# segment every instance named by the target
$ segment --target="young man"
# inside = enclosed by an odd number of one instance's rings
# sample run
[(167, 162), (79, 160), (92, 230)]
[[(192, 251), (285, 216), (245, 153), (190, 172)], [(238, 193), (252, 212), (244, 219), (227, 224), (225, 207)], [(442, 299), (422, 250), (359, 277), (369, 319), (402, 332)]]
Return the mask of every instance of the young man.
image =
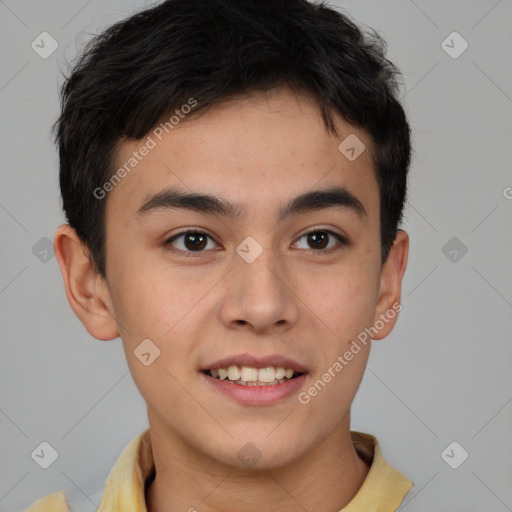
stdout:
[[(91, 42), (62, 89), (62, 113), (56, 125), (63, 204), (68, 223), (58, 228), (54, 241), (69, 303), (89, 333), (100, 341), (121, 337), (133, 379), (147, 404), (149, 427), (128, 444), (109, 476), (97, 509), (102, 512), (253, 511), (395, 511), (413, 483), (385, 461), (375, 436), (350, 430), (350, 407), (362, 379), (372, 340), (387, 337), (398, 317), (402, 279), (408, 256), (408, 235), (400, 229), (411, 152), (409, 126), (396, 96), (398, 71), (384, 56), (384, 40), (363, 35), (350, 20), (327, 6), (300, 0), (169, 0), (117, 24)], [(28, 511), (68, 511), (65, 492), (56, 492), (34, 503)]]

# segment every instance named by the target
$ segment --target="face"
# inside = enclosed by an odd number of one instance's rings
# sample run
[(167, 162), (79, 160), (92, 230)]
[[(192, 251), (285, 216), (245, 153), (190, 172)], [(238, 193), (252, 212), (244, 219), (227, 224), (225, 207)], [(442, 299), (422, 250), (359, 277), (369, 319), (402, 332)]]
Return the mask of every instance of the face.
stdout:
[[(367, 135), (338, 118), (339, 138), (328, 135), (316, 105), (309, 98), (281, 88), (214, 107), (198, 118), (186, 119), (159, 138), (149, 133), (155, 145), (108, 194), (106, 208), (106, 274), (111, 305), (135, 383), (146, 402), (151, 428), (156, 432), (171, 437), (220, 462), (236, 466), (243, 463), (239, 450), (250, 441), (260, 453), (262, 467), (270, 468), (286, 464), (321, 443), (334, 430), (348, 427), (350, 406), (362, 378), (371, 343), (358, 343), (359, 349), (349, 360), (343, 356), (366, 328), (372, 326), (391, 304), (384, 296), (380, 248), (379, 191), (369, 150), (371, 143)], [(337, 147), (351, 133), (367, 146), (352, 162)], [(116, 163), (120, 169), (148, 140), (121, 143)], [(274, 380), (276, 368), (295, 370), (291, 380), (277, 370), (283, 382), (266, 386), (254, 385), (253, 378)], [(230, 377), (238, 379), (237, 368), (249, 385), (237, 384), (218, 378), (230, 366)], [(211, 196), (205, 199), (182, 198), (186, 194)], [(310, 194), (331, 191), (324, 196)]]

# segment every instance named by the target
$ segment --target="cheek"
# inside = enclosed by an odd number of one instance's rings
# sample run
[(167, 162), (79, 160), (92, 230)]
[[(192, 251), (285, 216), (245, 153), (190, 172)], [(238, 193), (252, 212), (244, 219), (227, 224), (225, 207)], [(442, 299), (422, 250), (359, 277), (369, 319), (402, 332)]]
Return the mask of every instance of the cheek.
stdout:
[(185, 284), (182, 278), (174, 274), (171, 277), (169, 268), (162, 268), (161, 262), (153, 261), (144, 261), (135, 254), (124, 260), (123, 265), (113, 271), (113, 291), (116, 316), (125, 327), (130, 337), (149, 337), (162, 338), (172, 329), (193, 305), (194, 287), (193, 283)]
[(344, 267), (336, 270), (332, 269), (328, 273), (321, 275), (309, 275), (302, 279), (301, 290), (298, 295), (304, 298), (304, 303), (309, 306), (310, 310), (331, 336), (336, 338), (338, 349), (344, 343), (349, 341), (372, 322), (375, 308), (378, 283), (372, 276), (368, 269)]
[[(162, 369), (168, 368), (174, 371), (179, 367), (178, 361), (190, 361), (189, 357), (195, 346), (201, 315), (205, 314), (206, 301), (198, 301), (212, 286), (211, 279), (200, 280), (186, 277), (186, 273), (170, 274), (169, 268), (165, 269), (156, 263), (141, 265), (137, 270), (118, 272), (114, 298), (116, 317), (119, 323), (126, 354), (130, 358), (141, 342), (147, 339), (151, 340), (161, 352), (154, 364)], [(140, 371), (137, 360), (134, 370)], [(184, 369), (182, 364), (180, 370)]]
[[(181, 407), (179, 397), (182, 390), (178, 383), (182, 381), (181, 374), (189, 371), (187, 364), (193, 345), (190, 341), (190, 323), (187, 314), (190, 309), (189, 300), (183, 295), (187, 292), (187, 288), (171, 286), (160, 272), (145, 273), (141, 271), (137, 273), (124, 273), (126, 277), (117, 283), (116, 292), (116, 316), (123, 327), (122, 334), (122, 342), (132, 377), (140, 393), (149, 405), (155, 407), (165, 401), (177, 413)], [(143, 357), (149, 352), (149, 357)]]
[[(325, 322), (335, 334), (319, 340), (323, 355), (312, 381), (313, 388), (308, 388), (312, 395), (318, 394), (319, 400), (311, 400), (312, 410), (325, 418), (335, 421), (341, 413), (349, 408), (362, 379), (370, 351), (370, 342), (368, 338), (362, 339), (361, 335), (367, 327), (372, 325), (379, 283), (375, 265), (372, 261), (360, 258), (351, 265), (346, 265), (330, 278), (323, 281), (325, 293), (317, 293), (315, 298), (316, 310), (325, 312)], [(327, 408), (326, 403), (333, 404)]]

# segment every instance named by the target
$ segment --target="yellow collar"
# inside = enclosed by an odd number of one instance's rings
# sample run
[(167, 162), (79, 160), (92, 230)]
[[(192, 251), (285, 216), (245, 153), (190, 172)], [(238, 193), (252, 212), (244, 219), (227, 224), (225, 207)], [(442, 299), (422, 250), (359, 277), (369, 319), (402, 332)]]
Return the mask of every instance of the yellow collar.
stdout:
[[(154, 462), (151, 446), (150, 429), (147, 428), (130, 441), (121, 454), (109, 474), (97, 512), (147, 512), (145, 497), (145, 488), (154, 475)], [(365, 481), (350, 503), (339, 512), (394, 512), (399, 507), (408, 491), (415, 484), (384, 460), (378, 441), (373, 435), (351, 430), (352, 442), (359, 455), (370, 467)], [(60, 491), (42, 498), (24, 512), (69, 512), (64, 492)]]

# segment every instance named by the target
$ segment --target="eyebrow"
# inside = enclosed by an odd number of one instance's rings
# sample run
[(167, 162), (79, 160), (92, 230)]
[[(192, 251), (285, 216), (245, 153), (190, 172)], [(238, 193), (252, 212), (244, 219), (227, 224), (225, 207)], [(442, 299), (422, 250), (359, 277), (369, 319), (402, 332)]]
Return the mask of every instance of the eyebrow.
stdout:
[[(172, 188), (168, 188), (161, 191), (147, 199), (137, 211), (137, 216), (142, 217), (154, 211), (165, 209), (184, 209), (206, 214), (217, 214), (231, 218), (238, 218), (244, 215), (244, 209), (242, 205), (236, 203), (232, 203), (225, 199), (206, 193), (185, 192)], [(336, 207), (355, 212), (361, 218), (366, 217), (367, 213), (361, 201), (344, 187), (338, 186), (326, 189), (310, 191), (302, 194), (290, 200), (279, 212), (279, 222), (293, 215), (312, 211), (316, 211)]]

